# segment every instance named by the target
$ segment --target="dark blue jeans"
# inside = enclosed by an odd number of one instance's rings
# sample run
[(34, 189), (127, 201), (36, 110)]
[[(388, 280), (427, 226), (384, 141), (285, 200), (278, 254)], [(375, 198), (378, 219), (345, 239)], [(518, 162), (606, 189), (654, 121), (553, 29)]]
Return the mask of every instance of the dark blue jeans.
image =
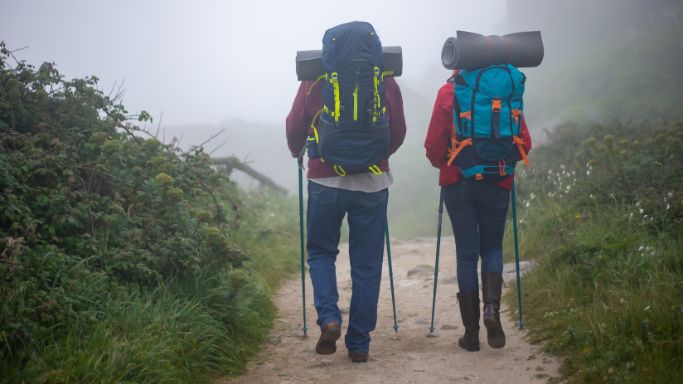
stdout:
[(377, 307), (379, 295), (384, 246), (384, 234), (388, 197), (388, 189), (373, 193), (357, 192), (327, 187), (309, 181), (308, 186), (307, 241), (308, 263), (314, 294), (314, 302), (318, 315), (317, 323), (321, 327), (330, 322), (342, 323), (340, 311), (338, 307), (338, 295), (335, 264), (340, 238), (340, 230), (343, 218), (348, 214), (349, 236), (349, 251), (351, 268), (352, 292), (349, 320), (345, 341), (347, 349), (355, 353), (365, 353), (369, 352), (370, 332), (375, 329), (377, 318)]
[(457, 267), (457, 279), (460, 292), (466, 293), (478, 291), (477, 263), (480, 255), (482, 260), (482, 273), (487, 272), (502, 273), (502, 243), (507, 213), (510, 191), (493, 184), (464, 179), (452, 185), (445, 187), (444, 200), (451, 222), (456, 243)]

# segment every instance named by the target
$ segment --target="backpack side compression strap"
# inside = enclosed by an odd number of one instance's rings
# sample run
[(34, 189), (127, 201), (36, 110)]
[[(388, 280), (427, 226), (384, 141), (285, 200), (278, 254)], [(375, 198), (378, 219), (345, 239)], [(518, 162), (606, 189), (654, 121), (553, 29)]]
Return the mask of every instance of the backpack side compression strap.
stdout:
[(457, 128), (458, 124), (461, 124), (461, 119), (466, 118), (471, 118), (471, 111), (463, 112), (460, 111), (460, 107), (455, 92), (455, 81), (454, 83), (453, 115), (453, 125), (451, 135), (451, 140), (449, 150), (449, 157), (447, 163), (450, 167), (455, 159), (465, 147), (473, 145), (472, 138), (467, 138), (461, 141), (457, 141)]
[(334, 111), (331, 113), (335, 119), (335, 123), (338, 123), (340, 115), (341, 109), (340, 94), (340, 90), (338, 78), (338, 72), (331, 72), (328, 77), (329, 81), (333, 88), (334, 106)]

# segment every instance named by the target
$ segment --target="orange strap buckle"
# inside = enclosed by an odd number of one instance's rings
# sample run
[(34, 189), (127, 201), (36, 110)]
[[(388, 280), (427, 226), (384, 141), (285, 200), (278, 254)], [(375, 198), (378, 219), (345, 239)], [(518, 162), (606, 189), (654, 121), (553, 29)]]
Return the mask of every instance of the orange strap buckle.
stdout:
[(516, 145), (523, 160), (526, 166), (530, 165), (529, 164), (529, 160), (528, 160), (526, 152), (523, 146), (524, 146), (524, 142), (520, 137), (516, 136), (513, 139), (513, 143)]
[(502, 106), (502, 100), (498, 99), (492, 99), (492, 111), (494, 112), (498, 112), (501, 110)]
[(513, 109), (512, 112), (513, 117), (515, 121), (515, 123), (519, 123), (520, 115), (521, 117), (522, 111), (519, 109)]
[(471, 119), (471, 111), (464, 111), (466, 112), (461, 112), (459, 115), (459, 116), (462, 120), (464, 118)]
[(451, 148), (449, 151), (450, 156), (446, 165), (450, 166), (459, 153), (466, 147), (472, 145), (472, 139), (470, 138), (464, 140), (459, 142), (454, 138), (452, 138), (451, 143)]

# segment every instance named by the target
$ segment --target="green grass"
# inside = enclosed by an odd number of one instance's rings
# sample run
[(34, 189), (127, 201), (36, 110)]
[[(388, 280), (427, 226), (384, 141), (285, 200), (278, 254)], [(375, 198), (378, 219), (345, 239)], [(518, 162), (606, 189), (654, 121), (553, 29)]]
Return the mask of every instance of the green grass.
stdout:
[[(275, 314), (275, 308), (270, 298), (275, 288), (297, 265), (296, 241), (284, 227), (287, 215), (277, 209), (287, 206), (286, 200), (265, 195), (259, 197), (260, 201), (278, 205), (274, 211), (250, 204), (251, 212), (245, 214), (245, 220), (254, 226), (247, 226), (240, 237), (240, 247), (248, 252), (249, 258), (242, 267), (225, 271), (199, 270), (180, 279), (160, 281), (150, 289), (133, 284), (121, 285), (113, 283), (103, 275), (92, 275), (72, 287), (71, 299), (85, 301), (84, 309), (64, 319), (56, 319), (53, 332), (48, 331), (32, 338), (31, 343), (6, 360), (0, 370), (0, 382), (15, 383), (138, 383), (143, 382), (194, 383), (211, 382), (218, 376), (231, 376), (241, 373), (250, 357), (258, 350), (272, 324)], [(278, 212), (269, 221), (258, 224), (269, 212)]]
[(244, 361), (239, 346), (218, 320), (198, 301), (179, 299), (163, 291), (159, 294), (132, 296), (125, 300), (110, 302), (105, 308), (107, 316), (87, 329), (71, 328), (66, 335), (53, 344), (49, 344), (26, 368), (27, 382), (44, 383), (92, 382), (113, 383), (165, 382), (169, 383), (204, 382), (227, 369), (239, 369)]
[[(683, 146), (683, 124), (673, 124), (646, 131), (637, 126), (614, 125), (560, 126), (547, 145), (533, 153), (534, 168), (520, 174), (520, 225), (522, 258), (537, 260), (537, 266), (522, 282), (525, 321), (532, 340), (543, 343), (546, 350), (564, 357), (561, 371), (566, 381), (608, 383), (677, 382), (683, 373), (683, 178), (675, 164), (680, 163)], [(515, 291), (506, 297), (511, 307), (516, 308)], [(506, 238), (507, 257), (511, 257), (511, 235)]]

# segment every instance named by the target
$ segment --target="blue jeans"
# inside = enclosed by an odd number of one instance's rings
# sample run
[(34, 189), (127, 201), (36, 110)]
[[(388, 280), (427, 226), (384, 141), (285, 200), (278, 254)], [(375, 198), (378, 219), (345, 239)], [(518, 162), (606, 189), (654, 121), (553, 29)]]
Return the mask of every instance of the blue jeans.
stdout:
[(451, 222), (456, 244), (457, 268), (457, 279), (460, 292), (466, 293), (478, 291), (477, 263), (480, 255), (482, 260), (482, 273), (489, 272), (502, 273), (502, 244), (508, 206), (510, 191), (493, 184), (464, 179), (452, 185), (445, 187), (444, 200)]
[(309, 270), (314, 292), (314, 302), (318, 315), (317, 324), (321, 327), (331, 322), (342, 323), (340, 311), (338, 307), (338, 295), (335, 264), (340, 238), (340, 230), (343, 218), (348, 213), (349, 237), (349, 251), (351, 268), (352, 292), (349, 320), (345, 341), (347, 349), (355, 353), (367, 353), (369, 349), (370, 337), (369, 333), (375, 329), (377, 318), (377, 307), (379, 295), (384, 246), (384, 234), (388, 197), (388, 189), (373, 193), (358, 192), (326, 187), (314, 182), (308, 182), (307, 245)]

